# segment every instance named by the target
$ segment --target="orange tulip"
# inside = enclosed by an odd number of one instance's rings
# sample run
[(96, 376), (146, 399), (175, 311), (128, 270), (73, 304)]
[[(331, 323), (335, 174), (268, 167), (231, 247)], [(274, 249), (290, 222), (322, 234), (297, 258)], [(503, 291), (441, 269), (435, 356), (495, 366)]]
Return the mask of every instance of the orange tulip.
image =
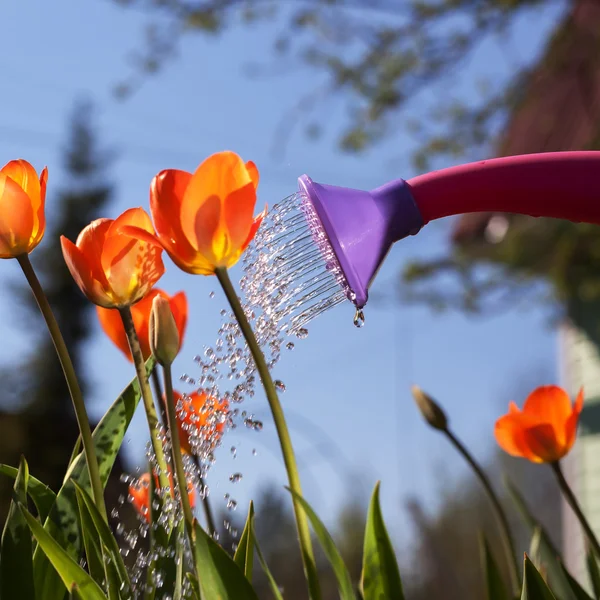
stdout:
[(74, 279), (82, 291), (93, 303), (106, 308), (120, 308), (134, 304), (145, 296), (164, 273), (164, 267), (161, 256), (162, 249), (156, 245), (127, 233), (128, 228), (144, 232), (148, 236), (152, 236), (154, 232), (149, 216), (142, 208), (135, 208), (126, 211), (116, 219), (97, 219), (80, 232), (76, 244), (61, 235), (61, 242), (64, 259)]
[(39, 178), (32, 165), (23, 159), (10, 161), (0, 171), (0, 258), (14, 258), (20, 255), (30, 253), (42, 240), (45, 230), (45, 199), (48, 168), (44, 168)]
[[(138, 514), (144, 518), (149, 524), (151, 520), (150, 501), (150, 473), (143, 473), (135, 483), (129, 486), (129, 493), (132, 499), (132, 503)], [(188, 495), (191, 508), (193, 509), (195, 505), (196, 497), (195, 491), (192, 483), (188, 481)], [(172, 473), (169, 473), (170, 491), (172, 499), (174, 496), (174, 485)], [(155, 474), (155, 484), (158, 488), (158, 478)]]
[(253, 217), (257, 197), (256, 190), (259, 179), (258, 171), (253, 162), (244, 163), (237, 154), (227, 151), (214, 154), (204, 161), (193, 174), (174, 169), (161, 171), (152, 181), (150, 191), (150, 208), (158, 239), (173, 261), (183, 270), (189, 273), (207, 275), (213, 274), (216, 268), (234, 266), (255, 235), (266, 213)]
[(512, 401), (509, 405), (509, 412), (497, 421), (495, 427), (495, 437), (501, 448), (511, 455), (522, 457), (537, 463), (549, 463), (557, 461), (569, 452), (575, 441), (578, 422), (583, 405), (583, 391), (581, 389), (573, 406), (568, 395), (561, 387), (551, 385), (539, 387), (530, 394), (526, 400), (522, 412)]
[(193, 454), (193, 448), (199, 445), (210, 450), (215, 448), (225, 427), (223, 416), (228, 412), (228, 404), (226, 400), (220, 401), (203, 391), (198, 391), (185, 396), (174, 390), (174, 397), (177, 414), (177, 423), (182, 451)]
[[(131, 313), (145, 361), (151, 354), (148, 331), (150, 315), (154, 298), (159, 295), (168, 300), (179, 332), (180, 346), (182, 346), (187, 322), (188, 310), (187, 298), (183, 291), (178, 293), (171, 297), (162, 290), (154, 288), (141, 300), (131, 307)], [(114, 344), (123, 352), (129, 361), (133, 362), (122, 320), (119, 313), (116, 309), (109, 309), (98, 306), (96, 308), (101, 327)]]

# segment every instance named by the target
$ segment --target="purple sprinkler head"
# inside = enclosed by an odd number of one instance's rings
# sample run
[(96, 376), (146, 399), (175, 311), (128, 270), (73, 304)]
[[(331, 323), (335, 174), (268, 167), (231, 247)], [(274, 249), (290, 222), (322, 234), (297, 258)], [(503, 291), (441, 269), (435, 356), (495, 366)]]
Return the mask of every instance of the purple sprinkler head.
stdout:
[(300, 191), (311, 205), (319, 222), (311, 226), (314, 240), (322, 249), (325, 256), (332, 254), (322, 244), (328, 244), (335, 257), (344, 280), (346, 295), (360, 310), (368, 301), (368, 290), (385, 257), (395, 242), (419, 231), (423, 225), (423, 220), (406, 182), (400, 178), (370, 192), (316, 183), (305, 174), (298, 179)]

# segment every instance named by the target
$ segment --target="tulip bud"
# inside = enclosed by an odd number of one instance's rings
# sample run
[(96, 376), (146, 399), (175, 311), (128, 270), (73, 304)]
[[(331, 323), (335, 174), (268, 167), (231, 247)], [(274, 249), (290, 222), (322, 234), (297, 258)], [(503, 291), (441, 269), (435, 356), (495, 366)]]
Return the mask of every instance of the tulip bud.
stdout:
[(177, 326), (168, 300), (159, 295), (154, 298), (149, 323), (149, 345), (159, 364), (163, 366), (167, 366), (171, 365), (178, 353), (180, 341)]
[(427, 394), (422, 389), (415, 385), (411, 389), (414, 399), (423, 417), (433, 428), (444, 431), (447, 430), (448, 421), (446, 415), (439, 405)]

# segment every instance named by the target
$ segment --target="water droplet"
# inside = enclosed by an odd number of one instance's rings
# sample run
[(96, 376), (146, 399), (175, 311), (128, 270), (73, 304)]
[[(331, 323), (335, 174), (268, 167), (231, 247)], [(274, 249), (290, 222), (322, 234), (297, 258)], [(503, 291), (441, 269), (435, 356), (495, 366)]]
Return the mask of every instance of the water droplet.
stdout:
[(209, 299), (210, 297), (211, 299), (215, 297), (215, 292), (213, 291), (211, 291), (209, 295)]
[(257, 451), (254, 447), (254, 449), (252, 449), (252, 455), (255, 456), (257, 455)]
[(294, 349), (295, 346), (293, 342), (288, 342), (286, 345), (286, 349), (290, 350), (290, 351)]
[(363, 310), (357, 308), (354, 317), (353, 321), (354, 325), (358, 328), (362, 328), (364, 326), (365, 322), (365, 318)]
[(230, 451), (232, 455), (233, 458), (236, 458), (237, 454), (237, 448), (234, 446), (233, 445), (230, 449)]
[(296, 333), (296, 337), (300, 339), (306, 339), (308, 336), (308, 330), (305, 328), (299, 328)]
[(243, 477), (242, 473), (235, 473), (231, 475), (230, 474), (229, 481), (232, 483), (236, 483), (240, 481)]
[(275, 385), (276, 389), (282, 392), (284, 392), (286, 391), (286, 387), (284, 383), (280, 380), (275, 380), (274, 383), (274, 387)]
[(237, 501), (233, 499), (229, 499), (226, 506), (227, 509), (232, 511), (236, 510), (237, 506)]

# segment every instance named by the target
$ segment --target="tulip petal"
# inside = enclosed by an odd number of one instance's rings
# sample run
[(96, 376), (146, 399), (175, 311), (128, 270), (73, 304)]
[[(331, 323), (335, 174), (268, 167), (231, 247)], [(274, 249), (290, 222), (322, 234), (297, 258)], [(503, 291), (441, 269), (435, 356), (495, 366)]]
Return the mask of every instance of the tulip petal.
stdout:
[(254, 238), (263, 220), (266, 215), (268, 210), (266, 205), (265, 208), (260, 214), (255, 217), (246, 240), (242, 246), (241, 251), (245, 251), (248, 246)]
[(120, 314), (117, 309), (111, 309), (98, 306), (96, 308), (99, 321), (103, 330), (109, 338), (126, 357), (131, 362), (133, 362), (127, 338)]
[(509, 413), (496, 421), (494, 433), (497, 443), (504, 451), (513, 456), (525, 458), (531, 460), (537, 461), (535, 456), (529, 448), (524, 433), (526, 426), (524, 420), (515, 414)]
[(0, 173), (0, 258), (11, 258), (29, 252), (34, 220), (34, 215), (31, 201), (23, 189), (12, 179)]
[(10, 178), (22, 189), (29, 198), (32, 205), (36, 213), (41, 201), (41, 187), (39, 178), (36, 171), (30, 163), (22, 159), (18, 159), (9, 162), (0, 170), (0, 174)]
[(150, 477), (149, 473), (143, 473), (135, 484), (129, 486), (129, 493), (132, 499), (132, 504), (140, 515), (149, 523), (151, 519), (150, 502)]
[(219, 256), (226, 252), (228, 242), (225, 232), (219, 227), (221, 218), (221, 200), (216, 196), (211, 196), (199, 205), (195, 206), (189, 202), (182, 205), (181, 219), (183, 231), (194, 249), (214, 266)]
[(241, 158), (235, 153), (228, 151), (224, 151), (212, 155), (202, 162), (191, 178), (183, 196), (182, 207), (187, 203), (199, 205), (212, 196), (216, 196), (222, 201), (232, 192), (242, 188), (250, 183), (254, 186), (252, 178)]
[(253, 182), (255, 190), (258, 186), (259, 182), (259, 173), (258, 169), (253, 161), (247, 161), (245, 165), (249, 175)]
[(149, 233), (153, 231), (151, 220), (142, 208), (134, 208), (126, 211), (111, 224), (106, 235), (100, 259), (102, 267), (110, 283), (110, 287), (114, 295), (115, 304), (134, 304), (148, 292), (164, 272), (164, 267), (161, 257), (162, 249), (157, 243), (149, 243), (136, 237), (132, 237), (122, 231), (127, 227), (131, 227), (145, 231)]
[(157, 235), (164, 247), (176, 264), (180, 266), (193, 260), (196, 253), (182, 231), (180, 214), (181, 206), (185, 191), (192, 177), (191, 173), (172, 169), (162, 171), (152, 179), (150, 190), (150, 210)]
[(108, 282), (104, 271), (101, 264), (101, 257), (107, 233), (113, 221), (112, 219), (101, 218), (93, 221), (81, 231), (76, 241), (76, 245), (86, 259), (88, 266), (91, 270), (94, 279), (98, 281), (106, 288), (108, 288)]
[[(232, 222), (235, 229), (233, 233), (236, 240), (240, 235), (240, 230), (244, 232), (238, 244), (242, 244), (250, 228), (250, 218), (244, 216), (248, 210), (247, 206), (255, 195), (254, 184), (246, 166), (238, 155), (232, 152), (227, 151), (214, 154), (205, 160), (194, 173), (185, 192), (181, 205), (181, 226), (186, 237), (193, 247), (218, 267), (222, 258), (232, 251), (231, 235), (228, 229)], [(225, 211), (230, 202), (241, 211), (241, 215), (232, 220)], [(250, 196), (240, 190), (247, 187), (251, 190)]]
[(137, 227), (129, 225), (124, 225), (119, 228), (119, 233), (139, 240), (153, 245), (158, 247), (163, 248), (163, 245), (160, 240), (155, 234), (151, 233), (144, 229)]
[(564, 433), (566, 450), (569, 451), (575, 443), (579, 418), (583, 407), (584, 399), (583, 388), (581, 388), (576, 399), (573, 409), (573, 412), (567, 420)]
[(30, 239), (31, 251), (41, 240), (45, 230), (45, 216), (44, 207), (47, 176), (47, 168), (44, 168), (39, 178), (32, 164), (22, 159), (11, 161), (0, 170), (0, 174), (7, 176), (15, 182), (25, 193), (28, 197), (33, 213), (33, 222)]
[(64, 260), (73, 278), (78, 286), (86, 296), (93, 302), (101, 306), (110, 307), (112, 304), (110, 297), (107, 295), (102, 286), (94, 277), (92, 268), (87, 259), (79, 248), (64, 236), (60, 238)]
[(35, 244), (37, 245), (44, 235), (46, 223), (45, 214), (45, 202), (48, 172), (47, 166), (45, 167), (40, 176), (40, 202), (37, 211), (37, 230), (34, 234), (35, 238)]
[(150, 234), (154, 234), (154, 229), (149, 215), (141, 207), (128, 209), (115, 219), (107, 233), (107, 236), (117, 235), (126, 226), (142, 229), (143, 230)]
[(535, 458), (529, 458), (535, 462), (555, 462), (564, 456), (567, 451), (557, 438), (555, 430), (551, 424), (544, 423), (529, 427), (524, 429), (523, 434), (525, 443)]
[(183, 292), (179, 292), (170, 299), (170, 304), (176, 324), (180, 340), (180, 347), (182, 347), (186, 328), (188, 312), (188, 306), (186, 294)]
[(569, 396), (562, 388), (554, 385), (540, 386), (530, 394), (524, 403), (523, 412), (538, 423), (546, 423), (552, 426), (559, 437), (559, 443), (564, 445), (565, 441), (564, 436), (565, 425), (573, 410)]
[(256, 202), (256, 190), (252, 184), (249, 184), (234, 192), (227, 197), (224, 204), (224, 225), (227, 230), (230, 242), (231, 249), (239, 251), (248, 239), (253, 225), (253, 215)]
[(127, 235), (117, 234), (106, 238), (101, 257), (101, 262), (106, 274), (117, 305), (129, 305), (135, 303), (149, 291), (163, 274), (165, 269), (161, 257), (162, 249), (152, 244), (132, 238)]

